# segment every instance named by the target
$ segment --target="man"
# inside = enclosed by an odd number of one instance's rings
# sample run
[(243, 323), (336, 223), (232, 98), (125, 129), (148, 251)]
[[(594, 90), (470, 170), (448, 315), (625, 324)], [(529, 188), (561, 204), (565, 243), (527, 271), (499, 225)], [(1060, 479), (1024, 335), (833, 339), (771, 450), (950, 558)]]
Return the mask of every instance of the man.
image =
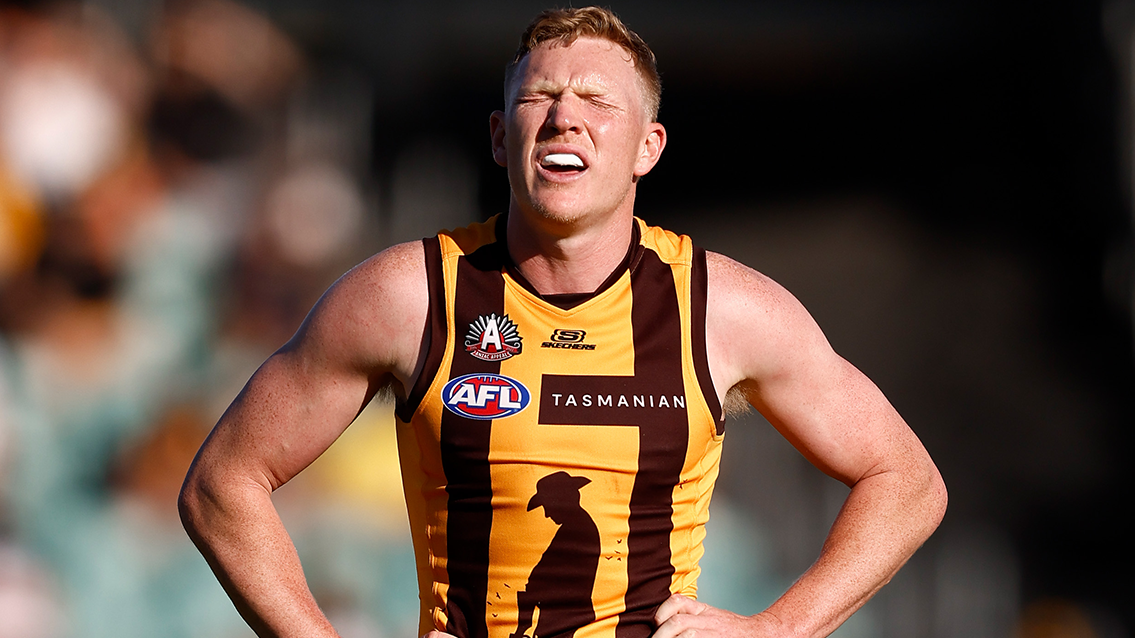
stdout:
[(595, 620), (592, 593), (602, 551), (598, 527), (581, 504), (580, 488), (592, 482), (585, 477), (572, 476), (562, 470), (541, 478), (536, 484), (536, 493), (528, 503), (528, 512), (542, 506), (546, 517), (553, 520), (559, 527), (529, 576), (523, 591), (517, 593), (518, 623), (512, 638), (521, 638), (532, 624), (533, 613), (538, 606), (541, 610), (540, 623), (532, 633), (537, 636), (559, 635), (571, 638), (576, 627), (585, 626)]
[[(248, 622), (263, 636), (336, 636), (307, 589), (297, 555), (271, 504), (270, 493), (320, 455), (379, 390), (391, 386), (398, 395), (399, 446), (419, 573), (422, 632), (433, 638), (503, 636), (535, 624), (539, 636), (823, 636), (831, 632), (887, 582), (939, 523), (946, 501), (944, 485), (925, 449), (875, 386), (833, 351), (811, 317), (791, 295), (761, 274), (632, 217), (637, 183), (659, 161), (667, 135), (656, 119), (660, 89), (652, 52), (609, 11), (588, 8), (544, 13), (530, 26), (506, 75), (506, 107), (489, 118), (494, 159), (507, 169), (513, 193), (506, 217), (385, 250), (345, 275), (321, 299), (293, 338), (263, 364), (214, 429), (187, 476), (179, 506), (187, 529)], [(852, 487), (817, 561), (771, 608), (753, 617), (739, 616), (694, 600), (701, 540), (724, 431), (722, 407), (738, 399), (748, 400), (817, 467)], [(560, 473), (574, 480), (581, 510), (565, 534), (528, 505), (547, 502)], [(587, 566), (588, 578), (565, 576), (558, 591), (545, 550), (572, 544), (573, 563)], [(534, 573), (539, 596), (523, 591)], [(592, 601), (590, 609), (575, 609), (581, 596)]]

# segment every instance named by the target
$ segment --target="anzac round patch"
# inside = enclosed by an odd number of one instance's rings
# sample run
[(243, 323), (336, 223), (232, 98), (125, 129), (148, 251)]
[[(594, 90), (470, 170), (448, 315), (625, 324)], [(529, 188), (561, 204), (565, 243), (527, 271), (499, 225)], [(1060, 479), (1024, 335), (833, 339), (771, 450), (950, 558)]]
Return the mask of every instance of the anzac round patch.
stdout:
[(522, 338), (515, 323), (510, 320), (507, 314), (499, 317), (495, 313), (487, 316), (482, 315), (469, 325), (469, 329), (465, 337), (465, 346), (468, 353), (476, 358), (488, 361), (500, 361), (521, 353), (522, 346)]

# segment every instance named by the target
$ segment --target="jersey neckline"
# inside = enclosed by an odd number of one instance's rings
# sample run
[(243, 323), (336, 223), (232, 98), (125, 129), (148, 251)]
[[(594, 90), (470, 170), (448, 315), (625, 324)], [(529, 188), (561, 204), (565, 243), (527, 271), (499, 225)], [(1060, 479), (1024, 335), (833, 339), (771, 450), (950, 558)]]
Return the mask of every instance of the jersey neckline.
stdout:
[(494, 230), (495, 242), (501, 247), (504, 258), (504, 269), (512, 280), (535, 297), (563, 311), (569, 311), (598, 296), (615, 285), (626, 271), (633, 271), (642, 254), (640, 222), (637, 218), (632, 218), (632, 234), (630, 243), (623, 259), (600, 285), (593, 292), (542, 294), (524, 277), (512, 259), (508, 249), (507, 236), (507, 213), (501, 213), (497, 219)]

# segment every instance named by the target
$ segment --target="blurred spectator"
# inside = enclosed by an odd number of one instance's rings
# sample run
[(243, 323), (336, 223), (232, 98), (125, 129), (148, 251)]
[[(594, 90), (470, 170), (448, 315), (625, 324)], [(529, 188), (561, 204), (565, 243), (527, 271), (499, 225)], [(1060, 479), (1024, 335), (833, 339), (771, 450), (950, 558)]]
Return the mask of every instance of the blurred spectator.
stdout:
[(186, 0), (168, 5), (165, 18), (155, 33), (154, 42), (155, 60), (170, 75), (167, 79), (175, 93), (191, 91), (194, 84), (204, 85), (216, 91), (231, 103), (246, 111), (255, 111), (277, 105), (291, 88), (302, 65), (301, 54), (293, 43), (261, 15), (241, 5), (225, 0)]
[[(244, 272), (257, 281), (308, 278), (302, 310), (329, 282), (327, 270), (353, 258), (366, 207), (356, 178), (334, 161), (279, 162), (287, 127), (285, 117), (303, 65), (298, 49), (262, 16), (230, 1), (179, 2), (160, 15), (150, 40), (153, 60), (147, 59), (92, 5), (61, 4), (34, 11), (4, 8), (0, 39), (0, 349), (0, 399), (0, 474), (2, 534), (16, 543), (0, 559), (0, 611), (6, 636), (245, 636), (243, 624), (180, 528), (175, 512), (176, 491), (193, 454), (211, 425), (214, 394), (236, 392), (223, 379), (249, 376), (244, 361), (259, 360), (294, 330), (303, 311), (289, 311), (266, 330), (250, 326), (251, 346), (238, 335), (218, 333), (245, 304), (226, 302), (226, 275)], [(375, 621), (348, 604), (340, 612), (358, 628), (373, 625)], [(362, 540), (359, 552), (374, 554), (374, 541)], [(231, 356), (243, 348), (256, 351), (252, 357)], [(16, 571), (8, 556), (25, 556)], [(9, 615), (14, 604), (27, 611)], [(45, 583), (58, 581), (58, 594)]]
[(129, 144), (131, 119), (136, 121), (146, 103), (146, 78), (143, 66), (116, 26), (97, 13), (70, 5), (60, 5), (45, 15), (9, 11), (5, 18), (9, 23), (2, 45), (4, 60), (0, 82), (0, 150), (15, 177), (34, 187), (49, 203), (64, 202), (76, 196), (123, 157)]
[(63, 611), (50, 574), (30, 556), (19, 548), (0, 542), (0, 617), (3, 621), (0, 625), (0, 638), (57, 638), (64, 635), (65, 628)]
[(41, 207), (33, 192), (23, 184), (0, 163), (0, 288), (16, 274), (27, 270), (33, 265), (38, 256), (44, 240), (44, 232)]

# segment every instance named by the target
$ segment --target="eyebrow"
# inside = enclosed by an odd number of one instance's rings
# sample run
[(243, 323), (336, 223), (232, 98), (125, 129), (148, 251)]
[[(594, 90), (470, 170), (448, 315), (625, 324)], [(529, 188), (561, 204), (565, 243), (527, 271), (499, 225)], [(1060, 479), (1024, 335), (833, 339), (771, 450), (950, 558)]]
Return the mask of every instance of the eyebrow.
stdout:
[(529, 84), (520, 86), (518, 94), (544, 93), (553, 95), (557, 95), (569, 89), (575, 93), (585, 95), (601, 95), (609, 92), (609, 88), (600, 82), (588, 81), (573, 82), (566, 85), (550, 80), (538, 80)]

